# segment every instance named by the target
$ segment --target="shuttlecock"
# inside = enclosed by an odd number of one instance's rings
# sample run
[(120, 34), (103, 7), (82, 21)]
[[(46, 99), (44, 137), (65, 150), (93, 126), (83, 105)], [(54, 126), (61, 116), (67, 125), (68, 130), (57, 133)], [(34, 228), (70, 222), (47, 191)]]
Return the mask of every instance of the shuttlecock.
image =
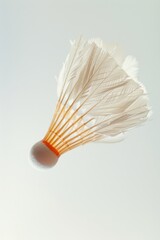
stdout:
[(119, 51), (116, 46), (108, 47), (99, 39), (92, 39), (87, 41), (81, 37), (72, 43), (71, 50), (65, 62), (58, 78), (58, 97), (59, 97), (53, 119), (47, 132), (44, 138), (33, 146), (31, 150), (32, 160), (36, 163), (45, 167), (51, 167), (55, 165), (60, 155), (80, 145), (91, 142), (100, 141), (113, 140), (122, 135), (129, 129), (138, 125), (145, 121), (148, 117), (149, 110), (148, 99), (145, 88), (141, 83), (137, 81), (137, 62), (135, 58), (129, 56), (124, 59), (119, 55)]

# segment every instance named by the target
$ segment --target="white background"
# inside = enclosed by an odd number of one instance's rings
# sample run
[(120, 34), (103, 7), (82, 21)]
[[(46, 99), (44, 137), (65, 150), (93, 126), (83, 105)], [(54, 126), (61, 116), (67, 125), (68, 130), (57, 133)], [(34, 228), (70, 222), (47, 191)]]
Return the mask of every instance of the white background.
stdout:
[[(160, 93), (160, 68), (159, 64), (160, 60), (160, 2), (156, 0), (114, 0), (110, 1), (104, 0), (83, 1), (25, 0), (0, 0), (0, 153), (0, 240), (7, 240), (142, 240), (160, 240), (160, 234)], [(86, 38), (100, 37), (106, 42), (118, 42), (127, 54), (131, 54), (137, 57), (140, 66), (139, 79), (146, 86), (153, 111), (153, 116), (146, 124), (129, 132), (126, 139), (122, 143), (110, 144), (91, 144), (80, 147), (63, 155), (56, 166), (52, 169), (47, 171), (38, 171), (29, 164), (29, 152), (32, 145), (43, 137), (49, 126), (57, 99), (56, 92), (56, 82), (53, 75), (58, 75), (63, 62), (70, 48), (69, 41), (76, 38), (82, 33)]]

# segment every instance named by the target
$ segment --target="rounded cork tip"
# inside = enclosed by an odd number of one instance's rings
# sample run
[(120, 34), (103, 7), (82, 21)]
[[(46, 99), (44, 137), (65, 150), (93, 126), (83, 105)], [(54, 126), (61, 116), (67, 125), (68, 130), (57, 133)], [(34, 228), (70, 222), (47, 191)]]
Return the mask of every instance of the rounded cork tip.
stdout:
[(34, 162), (34, 165), (44, 168), (50, 168), (54, 166), (57, 163), (59, 156), (58, 156), (52, 151), (41, 141), (40, 141), (33, 145), (33, 146), (31, 150), (31, 159), (33, 164)]

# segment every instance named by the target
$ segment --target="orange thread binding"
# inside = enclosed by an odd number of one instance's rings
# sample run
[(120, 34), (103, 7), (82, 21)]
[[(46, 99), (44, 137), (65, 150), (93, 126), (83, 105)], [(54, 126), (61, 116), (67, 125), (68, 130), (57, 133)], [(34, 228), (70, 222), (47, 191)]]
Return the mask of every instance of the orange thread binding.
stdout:
[(54, 152), (59, 158), (60, 154), (56, 148), (55, 148), (50, 144), (48, 142), (44, 140), (41, 141), (53, 152)]

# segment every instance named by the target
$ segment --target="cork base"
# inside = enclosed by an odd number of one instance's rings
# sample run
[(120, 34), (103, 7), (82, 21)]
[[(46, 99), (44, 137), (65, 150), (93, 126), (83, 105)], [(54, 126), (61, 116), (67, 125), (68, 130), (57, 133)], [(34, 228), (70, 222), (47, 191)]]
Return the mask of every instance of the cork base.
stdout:
[(48, 148), (42, 141), (39, 141), (32, 147), (31, 152), (31, 159), (33, 163), (37, 166), (45, 168), (50, 168), (54, 166), (57, 163), (59, 156)]

